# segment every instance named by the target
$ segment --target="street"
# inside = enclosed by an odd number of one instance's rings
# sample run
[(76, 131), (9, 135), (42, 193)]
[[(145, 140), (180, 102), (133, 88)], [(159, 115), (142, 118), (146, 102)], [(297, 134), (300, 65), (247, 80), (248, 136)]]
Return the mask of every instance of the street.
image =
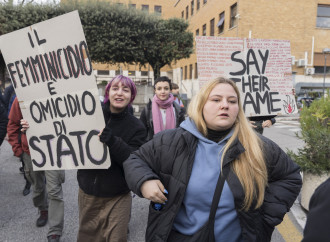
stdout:
[[(33, 206), (31, 193), (25, 197), (21, 194), (25, 184), (23, 175), (18, 172), (21, 165), (18, 158), (14, 157), (10, 146), (6, 140), (0, 148), (0, 224), (1, 228), (0, 233), (0, 242), (41, 241), (46, 241), (46, 235), (48, 230), (48, 226), (37, 228), (35, 222), (39, 215), (37, 209)], [(65, 211), (65, 222), (63, 234), (61, 238), (61, 242), (71, 242), (76, 241), (76, 237), (78, 226), (78, 214), (77, 197), (78, 187), (76, 179), (76, 170), (70, 170), (66, 172), (66, 180), (63, 186), (64, 191)], [(295, 132), (300, 130), (298, 121), (278, 120), (276, 124), (270, 128), (265, 129), (264, 135), (279, 144), (282, 149), (291, 149), (295, 151), (299, 148), (303, 146), (303, 142), (295, 137)], [(135, 196), (133, 200), (131, 219), (129, 227), (129, 242), (137, 242), (144, 241), (144, 235), (146, 226), (148, 209), (148, 201), (139, 197)], [(297, 241), (302, 231), (296, 228), (298, 227), (294, 220), (289, 212), (285, 222), (284, 228), (279, 228), (273, 233), (272, 242), (293, 241)]]

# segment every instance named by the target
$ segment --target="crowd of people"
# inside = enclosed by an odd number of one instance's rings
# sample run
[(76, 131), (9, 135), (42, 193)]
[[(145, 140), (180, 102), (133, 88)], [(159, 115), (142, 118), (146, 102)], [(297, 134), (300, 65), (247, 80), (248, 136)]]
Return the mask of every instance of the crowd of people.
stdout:
[[(99, 140), (108, 147), (111, 158), (111, 165), (109, 169), (77, 170), (79, 222), (77, 241), (126, 241), (132, 201), (131, 191), (140, 196), (150, 200), (149, 215), (145, 241), (269, 241), (276, 225), (280, 224), (284, 216), (289, 210), (299, 193), (302, 184), (299, 166), (293, 162), (279, 146), (254, 130), (256, 121), (247, 119), (244, 114), (240, 93), (233, 81), (222, 77), (209, 81), (191, 101), (186, 112), (175, 86), (168, 77), (158, 77), (154, 83), (154, 95), (142, 112), (139, 120), (132, 113), (132, 104), (137, 93), (136, 86), (130, 78), (120, 75), (112, 79), (106, 86), (103, 104), (102, 103), (105, 126), (99, 133)], [(64, 227), (64, 202), (62, 185), (65, 181), (65, 170), (34, 171), (25, 133), (30, 124), (22, 116), (17, 98), (15, 98), (8, 116), (8, 106), (0, 105), (0, 146), (6, 131), (15, 156), (20, 157), (23, 162), (26, 179), (32, 186), (33, 204), (40, 211), (35, 225), (39, 227), (49, 224), (47, 239), (52, 242), (59, 241)], [(273, 121), (264, 119), (260, 127), (269, 127)]]

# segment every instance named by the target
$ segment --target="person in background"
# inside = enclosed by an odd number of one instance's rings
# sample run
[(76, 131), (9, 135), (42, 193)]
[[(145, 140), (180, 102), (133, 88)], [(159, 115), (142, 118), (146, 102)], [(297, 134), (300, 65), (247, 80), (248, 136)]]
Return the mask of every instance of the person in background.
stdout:
[[(11, 108), (12, 104), (14, 101), (16, 97), (16, 93), (11, 83), (10, 86), (6, 87), (4, 93), (3, 97), (2, 95), (3, 104), (6, 110), (6, 116), (9, 117), (9, 115)], [(22, 193), (24, 197), (30, 193), (31, 184), (29, 180), (30, 179), (27, 179), (24, 169), (24, 163), (22, 159), (22, 157), (20, 157), (20, 161), (22, 164), (22, 165), (19, 169), (20, 173), (23, 174), (25, 182), (25, 185)], [(18, 137), (18, 142), (20, 142), (20, 134)]]
[[(8, 109), (8, 117), (11, 109), (11, 107), (13, 102), (16, 96), (16, 94), (14, 88), (12, 84), (11, 84), (7, 87), (6, 87), (4, 92), (3, 99)], [(8, 81), (10, 82), (10, 78)]]
[(181, 107), (184, 107), (184, 105), (181, 99), (180, 98), (179, 87), (176, 83), (172, 83), (172, 88), (171, 93), (172, 93), (174, 97), (174, 101)]
[[(270, 140), (255, 133), (246, 118), (242, 107), (239, 90), (233, 81), (223, 78), (218, 78), (205, 84), (197, 95), (193, 99), (188, 108), (188, 118), (177, 128), (156, 134), (152, 140), (145, 144), (137, 151), (132, 154), (124, 163), (125, 176), (129, 186), (135, 194), (153, 201), (149, 207), (149, 215), (145, 241), (189, 241), (203, 231), (208, 222), (212, 200), (217, 183), (222, 176), (226, 177), (219, 203), (215, 203), (216, 210), (214, 224), (210, 230), (214, 229), (214, 233), (207, 234), (215, 237), (215, 241), (270, 241), (275, 226), (279, 224), (292, 205), (299, 193), (302, 184), (299, 166), (293, 162), (279, 146)], [(153, 203), (162, 204), (163, 208), (159, 211), (159, 206), (155, 207)]]
[(0, 146), (1, 146), (5, 137), (7, 133), (7, 127), (8, 121), (7, 114), (7, 110), (4, 104), (3, 105), (1, 98), (0, 100)]
[[(16, 94), (14, 88), (12, 84), (11, 84), (5, 88), (4, 92), (3, 99), (7, 108), (7, 115), (9, 116), (12, 104), (16, 97)], [(24, 196), (28, 195), (30, 192), (30, 187), (31, 185), (27, 179), (24, 171), (24, 163), (21, 158), (21, 161), (22, 165), (19, 169), (20, 173), (22, 173), (26, 182), (25, 189), (24, 187), (23, 194)], [(7, 81), (8, 82), (12, 81), (8, 78)]]
[[(28, 122), (24, 120), (21, 111), (17, 97), (15, 98), (9, 116), (9, 120), (7, 128), (8, 136), (8, 141), (11, 145), (15, 156), (20, 157), (23, 161), (25, 174), (28, 180), (32, 184), (33, 192), (33, 205), (38, 208), (40, 215), (36, 222), (36, 226), (39, 227), (45, 226), (49, 221), (49, 227), (47, 236), (48, 242), (56, 242), (60, 241), (60, 237), (62, 234), (64, 223), (64, 206), (62, 184), (65, 180), (65, 174), (64, 170), (33, 171), (32, 163), (26, 135), (25, 133), (29, 126)], [(48, 200), (46, 199), (48, 194)]]
[(276, 115), (271, 115), (273, 116), (258, 116), (250, 117), (248, 118), (251, 124), (255, 131), (261, 134), (263, 134), (264, 128), (268, 127), (268, 128), (272, 126), (272, 125), (276, 123), (276, 118), (275, 120)]
[(129, 105), (133, 102), (137, 92), (135, 84), (130, 78), (120, 75), (112, 79), (106, 87), (103, 111), (106, 125), (99, 135), (100, 141), (108, 146), (111, 160), (111, 165), (109, 169), (82, 170), (78, 170), (77, 176), (79, 187), (78, 201), (79, 205), (79, 227), (77, 239), (78, 242), (88, 242), (93, 241), (97, 242), (114, 241), (127, 241), (127, 235), (132, 199), (130, 191), (125, 180), (123, 168), (123, 163), (129, 156), (131, 152), (137, 149), (145, 142), (146, 136), (146, 130), (143, 124), (129, 112)]
[(152, 139), (154, 135), (161, 131), (169, 129), (173, 129), (179, 126), (181, 122), (185, 119), (184, 114), (184, 110), (174, 101), (174, 97), (171, 93), (171, 80), (165, 76), (161, 76), (156, 79), (154, 85), (154, 90), (155, 94), (151, 102), (149, 99), (149, 103), (146, 105), (141, 114), (140, 119), (146, 128), (148, 133), (147, 140)]
[(330, 238), (330, 232), (329, 228), (330, 220), (330, 178), (329, 178), (318, 187), (315, 191), (310, 200), (309, 206), (309, 210), (306, 223), (304, 230), (304, 237), (302, 242), (329, 242)]

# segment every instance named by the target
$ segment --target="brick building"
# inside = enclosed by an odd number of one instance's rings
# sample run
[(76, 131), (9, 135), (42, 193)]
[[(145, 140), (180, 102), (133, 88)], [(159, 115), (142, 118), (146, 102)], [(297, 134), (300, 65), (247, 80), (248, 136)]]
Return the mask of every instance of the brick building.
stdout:
[[(177, 0), (173, 7), (174, 7), (173, 15), (188, 20), (190, 25), (190, 31), (196, 35), (231, 37), (269, 39), (277, 39), (290, 40), (291, 44), (292, 66), (292, 79), (293, 85), (296, 89), (296, 93), (300, 95), (311, 91), (322, 92), (324, 73), (325, 55), (321, 52), (326, 48), (330, 48), (330, 0), (317, 1), (315, 0), (306, 0), (302, 1), (296, 0), (289, 1), (281, 0)], [(176, 83), (182, 81), (182, 91), (187, 93), (189, 97), (198, 91), (197, 59), (195, 53), (188, 59), (179, 61), (173, 70), (173, 78)], [(328, 74), (330, 71), (330, 52), (326, 64)], [(326, 78), (326, 87), (330, 88), (330, 78)]]
[[(325, 56), (322, 52), (324, 48), (330, 48), (330, 0), (319, 1), (315, 0), (306, 0), (302, 1), (296, 0), (289, 1), (283, 0), (108, 0), (124, 5), (159, 15), (163, 18), (176, 17), (186, 19), (190, 24), (189, 30), (195, 35), (230, 37), (290, 40), (292, 60), (292, 82), (298, 95), (302, 95), (312, 91), (321, 93), (323, 88)], [(162, 68), (161, 75), (167, 75), (180, 85), (182, 93), (186, 93), (189, 98), (199, 90), (196, 54), (192, 54), (190, 58), (181, 60), (169, 67)], [(148, 66), (141, 69), (137, 66), (120, 64), (113, 66), (95, 63), (94, 68), (98, 82), (107, 81), (120, 72), (139, 82), (147, 82), (152, 83), (153, 75), (152, 68)], [(330, 52), (326, 64), (328, 74), (330, 71)], [(330, 88), (330, 78), (328, 77), (325, 82), (326, 87)]]

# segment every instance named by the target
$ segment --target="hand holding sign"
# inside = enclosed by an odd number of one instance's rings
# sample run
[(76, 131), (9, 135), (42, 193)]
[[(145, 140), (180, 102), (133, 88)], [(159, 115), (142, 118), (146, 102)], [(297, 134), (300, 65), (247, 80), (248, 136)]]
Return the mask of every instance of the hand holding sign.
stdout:
[(26, 131), (29, 127), (29, 125), (27, 121), (23, 119), (21, 119), (20, 124), (22, 127), (21, 132), (26, 132)]

